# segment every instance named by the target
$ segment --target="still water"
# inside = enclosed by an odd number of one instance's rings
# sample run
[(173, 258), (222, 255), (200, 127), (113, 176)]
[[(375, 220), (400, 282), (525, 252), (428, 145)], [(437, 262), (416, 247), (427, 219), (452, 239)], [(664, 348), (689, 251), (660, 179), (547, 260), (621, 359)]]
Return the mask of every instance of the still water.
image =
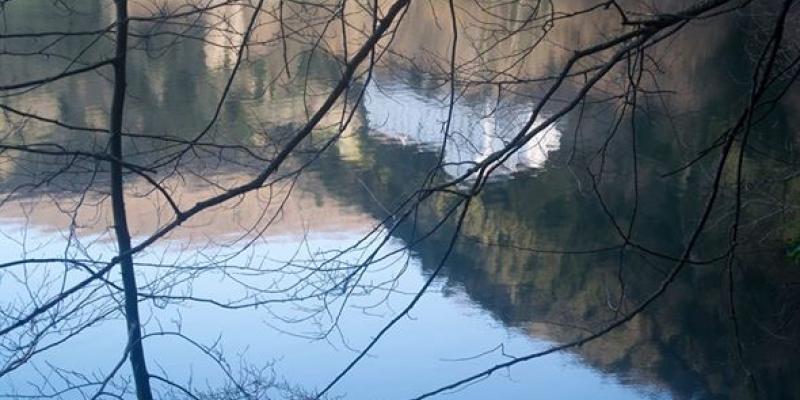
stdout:
[[(435, 198), (417, 209), (413, 222), (391, 230), (391, 209), (427, 180), (440, 155), (441, 134), (448, 111), (448, 89), (435, 79), (436, 64), (422, 62), (425, 52), (446, 50), (448, 41), (430, 35), (439, 26), (432, 14), (446, 12), (446, 4), (412, 7), (407, 17), (418, 29), (395, 38), (398, 51), (421, 58), (413, 68), (391, 58), (376, 69), (350, 124), (334, 144), (316, 157), (351, 104), (339, 105), (291, 165), (311, 164), (303, 173), (204, 213), (136, 257), (142, 314), (150, 370), (210, 393), (226, 384), (225, 371), (197, 347), (163, 331), (176, 332), (221, 352), (234, 376), (249, 368), (264, 368), (264, 375), (307, 391), (322, 388), (410, 301), (444, 257), (455, 222), (448, 218), (449, 202)], [(552, 124), (502, 165), (464, 221), (459, 239), (429, 291), (331, 393), (349, 399), (407, 399), (509, 359), (565, 343), (605, 325), (656, 289), (673, 262), (622, 245), (594, 192), (586, 166), (595, 162), (615, 117), (615, 106), (598, 100)], [(751, 392), (732, 334), (723, 262), (693, 264), (652, 307), (625, 326), (590, 344), (522, 363), (442, 397), (460, 399), (573, 399), (750, 398)], [(664, 67), (675, 73), (664, 78), (682, 95), (654, 105), (639, 120), (639, 192), (631, 192), (632, 170), (624, 151), (603, 154), (605, 172), (599, 184), (610, 209), (622, 214), (635, 201), (641, 205), (635, 226), (636, 242), (665, 254), (678, 254), (699, 213), (709, 179), (708, 165), (666, 176), (667, 172), (691, 158), (691, 152), (714, 139), (705, 135), (733, 116), (739, 101), (730, 98), (747, 69), (746, 55), (739, 51), (740, 21), (723, 20), (701, 47), (691, 37), (712, 28), (699, 26), (670, 44), (683, 58)], [(30, 188), (27, 182), (40, 181), (62, 167), (43, 156), (4, 155), (0, 188), (9, 199), (0, 208), (0, 262), (58, 256), (108, 260), (115, 252), (104, 170), (91, 160), (79, 160), (47, 184)], [(236, 49), (211, 43), (237, 40), (235, 35), (195, 28), (191, 33), (207, 40), (135, 40), (130, 63), (125, 130), (186, 139), (206, 126), (235, 61)], [(736, 293), (747, 365), (767, 398), (791, 398), (800, 394), (797, 339), (798, 269), (784, 254), (776, 221), (795, 217), (791, 210), (764, 214), (747, 234), (759, 237), (741, 251)], [(219, 118), (205, 140), (242, 146), (268, 159), (274, 144), (305, 122), (338, 77), (340, 64), (331, 53), (310, 54), (299, 43), (287, 65), (278, 50), (255, 50), (242, 65)], [(118, 363), (127, 340), (117, 294), (101, 285), (67, 305), (87, 310), (75, 326), (100, 318), (61, 345), (47, 350), (0, 378), (0, 392), (12, 399), (39, 392), (55, 393), (68, 382), (105, 374)], [(453, 106), (453, 139), (445, 144), (443, 174), (455, 177), (505, 144), (532, 114), (530, 103), (542, 89), (491, 86), (465, 91)], [(84, 126), (107, 126), (111, 89), (103, 74), (89, 74), (2, 99), (4, 104)], [(265, 161), (239, 148), (209, 149), (190, 153), (162, 182), (182, 205), (191, 205), (257, 173)], [(66, 15), (52, 1), (32, 1), (4, 5), (3, 31), (89, 30), (108, 25), (112, 20), (110, 1), (76, 1), (80, 13)], [(0, 270), (0, 298), (8, 311), (30, 299), (45, 299), (85, 276), (85, 271), (56, 264)], [(800, 122), (797, 95), (779, 105), (772, 124), (752, 140), (762, 151), (752, 161), (758, 173), (777, 169), (774, 159), (790, 157)], [(5, 117), (1, 124), (7, 143), (51, 142), (77, 149), (104, 149), (103, 133), (71, 132), (45, 123)], [(169, 205), (144, 182), (133, 175), (127, 177), (127, 203), (135, 244), (169, 220)], [(56, 72), (60, 64), (48, 57), (21, 58), (3, 55), (0, 82), (7, 83)], [(158, 166), (175, 143), (133, 137), (126, 142), (129, 161)], [(364, 262), (383, 240), (388, 241), (358, 283), (320, 297), (319, 290), (343, 268)], [(724, 245), (727, 214), (722, 210), (692, 259), (714, 259)], [(605, 22), (601, 19), (578, 35), (570, 25), (553, 31), (556, 39), (588, 43)], [(519, 69), (541, 73), (563, 54), (551, 42), (550, 61), (530, 60)], [(241, 32), (251, 15), (234, 7), (225, 23)], [(73, 37), (52, 47), (66, 54), (84, 47), (87, 40)], [(266, 23), (256, 30), (255, 39), (267, 40), (278, 28)], [(34, 46), (31, 42), (0, 41), (5, 51)], [(759, 212), (775, 206), (754, 194), (752, 201)], [(61, 398), (91, 398), (92, 391), (72, 390)], [(101, 56), (110, 43), (98, 43), (85, 57)], [(613, 138), (627, 149), (630, 126)], [(0, 355), (4, 368), (15, 361), (7, 347)], [(785, 186), (784, 201), (798, 194), (796, 186)], [(145, 13), (148, 7), (135, 3), (132, 13)], [(444, 220), (436, 234), (419, 239)], [(536, 124), (554, 111), (545, 109)], [(512, 4), (501, 12), (519, 12)], [(118, 375), (127, 378), (127, 364)]]

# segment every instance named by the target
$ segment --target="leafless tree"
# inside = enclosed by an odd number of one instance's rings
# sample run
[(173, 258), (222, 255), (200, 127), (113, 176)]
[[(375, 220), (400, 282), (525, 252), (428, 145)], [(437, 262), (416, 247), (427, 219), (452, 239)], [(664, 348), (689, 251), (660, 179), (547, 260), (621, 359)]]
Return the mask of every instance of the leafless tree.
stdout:
[[(34, 212), (46, 204), (65, 216), (66, 247), (48, 256), (27, 248), (24, 229), (8, 236), (20, 244), (20, 258), (0, 264), (0, 288), (9, 295), (0, 306), (0, 378), (76, 338), (99, 322), (124, 316), (127, 339), (110, 371), (93, 377), (51, 365), (50, 382), (23, 397), (210, 398), (325, 398), (391, 330), (405, 319), (438, 278), (459, 243), (476, 239), (463, 231), (484, 191), (529, 154), (557, 124), (567, 120), (575, 133), (564, 166), (585, 175), (579, 179), (613, 228), (612, 245), (590, 250), (562, 242), (547, 250), (514, 240), (481, 245), (557, 254), (619, 252), (618, 282), (608, 302), (614, 317), (575, 339), (497, 364), (419, 395), (419, 399), (454, 390), (526, 361), (585, 345), (629, 323), (670, 290), (677, 277), (692, 265), (721, 265), (727, 277), (731, 328), (739, 338), (734, 276), (746, 245), (768, 220), (791, 220), (799, 199), (775, 198), (776, 191), (796, 186), (797, 160), (785, 161), (780, 168), (763, 169), (747, 158), (763, 151), (750, 143), (778, 106), (795, 94), (800, 65), (798, 6), (793, 0), (619, 1), (486, 1), (336, 0), (316, 2), (289, 0), (185, 0), (43, 1), (36, 5), (75, 23), (48, 25), (23, 0), (0, 2), (3, 23), (0, 35), (0, 107), (4, 115), (0, 125), (4, 208)], [(381, 75), (419, 76), (444, 105), (440, 129), (423, 139), (434, 147), (435, 161), (391, 204), (380, 203), (383, 218), (349, 247), (303, 259), (300, 255), (276, 267), (251, 256), (244, 265), (238, 262), (281, 217), (294, 189), (330, 153), (364, 128), (364, 106), (369, 90), (380, 90)], [(139, 316), (141, 303), (164, 307), (197, 303), (228, 310), (302, 304), (301, 316), (269, 311), (274, 319), (321, 321), (316, 340), (336, 333), (342, 312), (358, 295), (395, 291), (394, 280), (372, 283), (368, 272), (389, 262), (400, 277), (414, 250), (435, 236), (447, 237), (435, 265), (407, 302), (322, 389), (308, 393), (277, 378), (271, 366), (235, 365), (218, 344), (203, 344), (184, 332), (179, 322), (169, 329)], [(747, 50), (750, 75), (734, 118), (703, 131), (664, 137), (685, 147), (685, 158), (668, 165), (664, 177), (695, 173), (706, 178), (697, 191), (696, 219), (685, 227), (680, 251), (665, 250), (639, 239), (646, 193), (658, 181), (641, 150), (641, 122), (659, 105), (678, 114), (688, 106), (672, 95), (696, 80), (686, 62), (672, 62), (692, 56), (705, 63), (702, 41), (711, 47), (715, 28), (749, 20)], [(178, 338), (213, 362), (229, 382), (217, 390), (200, 390), (148, 364), (147, 339)], [(159, 245), (217, 214), (227, 213), (249, 200), (261, 211), (240, 224), (237, 236), (188, 245), (176, 260), (161, 254), (161, 262), (150, 262)], [(183, 112), (191, 116), (185, 126), (171, 125), (169, 111), (142, 112), (163, 86), (147, 68), (159, 62), (179, 71), (174, 79), (213, 80)], [(514, 129), (487, 146), (455, 127), (459, 103), (474, 99), (487, 105), (485, 117), (503, 118), (503, 104), (511, 97), (526, 108)], [(673, 264), (646, 295), (630, 296), (624, 259), (634, 254)], [(261, 102), (268, 90), (303, 93), (284, 111), (262, 106), (245, 122), (231, 109), (245, 102)], [(193, 281), (216, 274), (235, 281), (239, 291), (235, 296), (192, 290)], [(155, 225), (132, 229), (130, 203), (146, 202)], [(727, 239), (716, 256), (703, 259), (697, 249), (722, 227)], [(97, 107), (62, 116), (47, 95), (66, 92), (63, 106), (90, 104)], [(215, 64), (219, 75), (193, 77), (181, 64)], [(110, 238), (117, 244), (113, 257), (98, 256), (95, 243)], [(757, 394), (758, 388), (740, 340), (737, 352)], [(389, 242), (410, 225), (413, 231), (399, 248)], [(205, 54), (179, 51), (187, 42), (205, 46)], [(34, 27), (13, 22), (29, 11)], [(587, 115), (591, 108), (608, 110), (605, 118)], [(105, 212), (109, 212), (113, 226), (103, 226)], [(626, 208), (620, 209), (614, 198), (623, 197)], [(266, 65), (258, 76), (249, 70)], [(425, 38), (426, 46), (408, 45)], [(121, 370), (130, 364), (130, 379)]]

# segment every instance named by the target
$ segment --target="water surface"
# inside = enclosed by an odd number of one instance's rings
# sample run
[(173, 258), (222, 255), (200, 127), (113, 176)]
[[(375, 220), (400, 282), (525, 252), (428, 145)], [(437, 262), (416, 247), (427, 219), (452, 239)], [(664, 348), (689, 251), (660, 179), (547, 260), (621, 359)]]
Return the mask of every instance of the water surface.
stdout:
[[(390, 57), (377, 67), (360, 104), (352, 104), (364, 78), (323, 122), (307, 145), (289, 161), (285, 180), (199, 215), (136, 258), (145, 333), (177, 332), (221, 351), (232, 372), (264, 367), (262, 374), (310, 391), (323, 387), (410, 301), (445, 257), (455, 225), (447, 197), (435, 197), (418, 208), (410, 222), (394, 227), (392, 209), (430, 178), (441, 154), (446, 165), (434, 179), (454, 178), (508, 142), (531, 116), (541, 86), (467, 88), (453, 105), (452, 138), (440, 149), (449, 108), (448, 87), (437, 80), (438, 64), (423, 55), (448, 48), (430, 11), (421, 5), (412, 7), (407, 17), (416, 29), (397, 36), (397, 50), (420, 57), (414, 66)], [(751, 66), (736, 44), (742, 39), (740, 20), (724, 19), (712, 27), (696, 26), (670, 44), (678, 57), (663, 79), (679, 94), (650, 104), (637, 118), (637, 132), (627, 123), (611, 136), (617, 104), (596, 98), (552, 124), (503, 164), (471, 207), (458, 240), (429, 291), (331, 393), (354, 399), (410, 398), (509, 359), (571, 341), (616, 319), (658, 287), (674, 261), (624, 245), (606, 211), (627, 222), (631, 205), (636, 203), (635, 242), (663, 254), (679, 255), (704, 203), (710, 164), (667, 175), (714, 138), (709, 135), (734, 115), (740, 103), (734, 96)], [(568, 398), (572, 399), (751, 398), (752, 392), (732, 331), (723, 261), (690, 265), (652, 307), (600, 340), (505, 369), (444, 397), (463, 399)], [(311, 55), (299, 44), (286, 65), (277, 45), (256, 50), (243, 64), (218, 120), (204, 140), (241, 146), (222, 150), (209, 145), (184, 155), (178, 168), (163, 174), (163, 182), (181, 205), (192, 205), (256, 174), (286, 137), (318, 106), (341, 72), (333, 51)], [(108, 260), (115, 251), (104, 166), (82, 158), (45, 185), (29, 187), (63, 167), (44, 156), (5, 155), (0, 173), (8, 200), (0, 209), (0, 262), (54, 255)], [(779, 222), (795, 214), (770, 212), (772, 189), (751, 196), (758, 222), (747, 227), (750, 239), (738, 255), (736, 293), (746, 365), (768, 399), (798, 396), (797, 303), (797, 267), (785, 256)], [(191, 33), (208, 40), (135, 41), (131, 55), (126, 131), (186, 139), (205, 127), (233, 65), (237, 47), (214, 45), (237, 37), (195, 28)], [(118, 362), (127, 341), (117, 293), (101, 285), (66, 305), (84, 310), (74, 325), (108, 314), (61, 345), (40, 354), (0, 379), (0, 389), (13, 399), (39, 390), (50, 394), (80, 375), (60, 375), (61, 370), (101, 376)], [(3, 104), (81, 125), (104, 127), (108, 122), (110, 86), (102, 74), (89, 74), (2, 99)], [(226, 383), (223, 371), (195, 346), (168, 333), (146, 339), (147, 358), (153, 372), (212, 391)], [(112, 14), (106, 1), (78, 1), (84, 13), (63, 18), (47, 0), (5, 5), (4, 32), (44, 29), (92, 29), (110, 24)], [(1, 301), (6, 310), (54, 295), (62, 286), (86, 277), (82, 269), (56, 264), (0, 270)], [(793, 168), (774, 160), (795, 157), (798, 103), (796, 95), (779, 104), (772, 122), (753, 134), (755, 175)], [(169, 220), (169, 204), (133, 173), (126, 177), (128, 210), (136, 244)], [(15, 130), (19, 118), (4, 117), (5, 143), (49, 142), (78, 149), (104, 149), (104, 133), (73, 132), (34, 120)], [(564, 54), (558, 42), (589, 43), (606, 22), (599, 16), (590, 30), (560, 25), (547, 47), (551, 61), (533, 58), (518, 68), (531, 74), (547, 72)], [(59, 62), (47, 57), (2, 57), (1, 83), (56, 72)], [(149, 166), (168, 160), (175, 143), (138, 137), (126, 140), (127, 160)], [(722, 207), (692, 259), (713, 260), (725, 246), (728, 209)], [(386, 239), (377, 261), (349, 285), (320, 289), (368, 257)], [(228, 23), (239, 32), (247, 26), (248, 11), (232, 6)], [(599, 187), (607, 203), (599, 203), (587, 167), (603, 164)], [(66, 54), (87, 44), (80, 38), (69, 38), (53, 48)], [(354, 119), (331, 146), (326, 147), (342, 118), (351, 109)], [(637, 190), (628, 150), (634, 134), (638, 141)], [(264, 23), (254, 36), (266, 41), (278, 28)], [(98, 43), (85, 57), (99, 57), (110, 44)], [(526, 6), (521, 2), (499, 9), (510, 16)], [(702, 47), (691, 38), (714, 29)], [(4, 366), (15, 361), (7, 347), (0, 354)], [(790, 203), (797, 187), (786, 185), (784, 204)], [(538, 126), (556, 110), (545, 108), (535, 121)], [(70, 391), (62, 398), (83, 398), (88, 392)], [(8, 42), (4, 48), (24, 48), (32, 43)], [(309, 161), (311, 165), (299, 176), (290, 172)], [(524, 38), (495, 51), (524, 46)], [(597, 150), (610, 141), (616, 145), (605, 153)], [(47, 344), (60, 339), (57, 333), (44, 338)], [(602, 90), (611, 90), (616, 82), (602, 82)]]

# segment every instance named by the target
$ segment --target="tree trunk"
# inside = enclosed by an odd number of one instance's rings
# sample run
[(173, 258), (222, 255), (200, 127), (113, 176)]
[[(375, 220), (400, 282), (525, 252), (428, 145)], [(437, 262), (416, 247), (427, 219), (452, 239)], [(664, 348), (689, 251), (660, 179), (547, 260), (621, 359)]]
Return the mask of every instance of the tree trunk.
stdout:
[(121, 162), (123, 158), (122, 145), (122, 126), (126, 85), (126, 62), (128, 23), (127, 0), (115, 0), (117, 25), (116, 44), (114, 67), (114, 85), (110, 132), (110, 152), (116, 162), (111, 162), (111, 195), (115, 233), (117, 239), (124, 292), (124, 300), (125, 314), (128, 333), (128, 349), (138, 400), (152, 400), (152, 394), (149, 382), (149, 376), (144, 355), (138, 307), (138, 292), (131, 253), (131, 242), (124, 201), (124, 188)]

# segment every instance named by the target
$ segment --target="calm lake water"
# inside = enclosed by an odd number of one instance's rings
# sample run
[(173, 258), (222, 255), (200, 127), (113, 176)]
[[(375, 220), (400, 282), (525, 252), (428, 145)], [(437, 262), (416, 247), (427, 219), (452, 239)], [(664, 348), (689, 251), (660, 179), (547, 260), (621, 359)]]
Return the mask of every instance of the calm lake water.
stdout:
[[(749, 76), (748, 53), (741, 47), (747, 14), (692, 28), (669, 44), (677, 59), (665, 63), (665, 82), (677, 94), (649, 103), (637, 118), (638, 191), (632, 190), (631, 125), (627, 121), (611, 136), (619, 104), (595, 98), (551, 125), (506, 162), (475, 201), (461, 229), (462, 234), (430, 290), (331, 393), (347, 399), (408, 399), (508, 359), (569, 342), (616, 319), (656, 289), (674, 262), (623, 244), (597, 197), (586, 166), (604, 164), (599, 186), (608, 208), (627, 224), (632, 204), (639, 204), (633, 229), (636, 243), (678, 257), (700, 214), (711, 177), (710, 161), (667, 176), (709, 142), (742, 104), (737, 96)], [(413, 5), (404, 24), (412, 32), (396, 37), (396, 50), (419, 57), (413, 67), (390, 55), (379, 65), (343, 136), (317, 157), (365, 81), (355, 84), (346, 107), (338, 105), (287, 169), (282, 182), (203, 213), (136, 257), (138, 277), (144, 297), (140, 304), (145, 333), (176, 330), (204, 345), (216, 344), (235, 371), (246, 364), (266, 368), (280, 380), (310, 391), (323, 387), (413, 298), (445, 254), (455, 223), (446, 200), (435, 198), (418, 207), (413, 221), (392, 230), (391, 210), (427, 180), (439, 157), (450, 88), (434, 78), (442, 67), (424, 57), (425, 51), (446, 54), (448, 39), (438, 38), (434, 14), (446, 15), (447, 3)], [(592, 343), (516, 365), (442, 397), (458, 399), (663, 399), (749, 398), (753, 396), (735, 344), (729, 311), (725, 260), (689, 266), (658, 301), (623, 327)], [(107, 196), (106, 167), (87, 159), (75, 160), (65, 172), (37, 188), (29, 185), (61, 170), (67, 158), (3, 153), (0, 189), (9, 198), (0, 208), (0, 262), (39, 257), (111, 258), (116, 250)], [(796, 217), (796, 209), (776, 209), (776, 193), (783, 189), (784, 203), (799, 193), (795, 184), (748, 195), (754, 223), (748, 225), (736, 272), (738, 310), (745, 358), (763, 396), (776, 399), (800, 397), (800, 354), (797, 338), (798, 268), (785, 254), (779, 222)], [(207, 125), (235, 61), (237, 37), (194, 27), (186, 35), (206, 39), (132, 38), (125, 130), (188, 139)], [(241, 66), (218, 121), (203, 140), (240, 145), (265, 158), (318, 107), (339, 76), (341, 66), (334, 55), (293, 43), (287, 65), (277, 44), (253, 51)], [(89, 310), (72, 325), (109, 314), (59, 346), (42, 353), (0, 379), (0, 392), (13, 399), (38, 390), (56, 393), (68, 378), (59, 370), (101, 376), (117, 364), (127, 343), (118, 294), (100, 284), (65, 306)], [(453, 107), (452, 140), (445, 145), (443, 175), (453, 178), (504, 145), (532, 114), (531, 103), (542, 94), (542, 87), (489, 85), (465, 89)], [(106, 75), (93, 72), (0, 100), (2, 104), (84, 126), (107, 127), (111, 88)], [(181, 205), (191, 205), (257, 173), (265, 162), (242, 150), (209, 148), (185, 154), (179, 168), (162, 167), (163, 181)], [(110, 1), (75, 1), (79, 13), (67, 14), (54, 2), (29, 0), (3, 5), (2, 32), (94, 30), (114, 21)], [(174, 336), (162, 335), (146, 339), (150, 370), (209, 391), (225, 384), (225, 374), (198, 349)], [(800, 122), (800, 96), (790, 95), (752, 138), (754, 175), (791, 168)], [(45, 264), (0, 270), (0, 308), (11, 311), (32, 299), (45, 299), (87, 275), (81, 268)], [(49, 142), (76, 149), (105, 150), (105, 133), (73, 132), (49, 124), (7, 116), (0, 120), (4, 143)], [(169, 220), (169, 205), (145, 181), (133, 174), (127, 177), (128, 206), (135, 245)], [(68, 62), (55, 56), (19, 57), (0, 55), (0, 84), (56, 73)], [(558, 40), (590, 43), (603, 21), (590, 28), (565, 27), (555, 31), (549, 61), (536, 59), (518, 67), (532, 74), (546, 72), (561, 56)], [(721, 207), (692, 259), (707, 260), (719, 256), (728, 237), (729, 208)], [(176, 144), (139, 137), (126, 140), (129, 161), (157, 167)], [(326, 297), (315, 292), (344, 268), (364, 262), (384, 239), (388, 242), (358, 282)], [(75, 37), (53, 44), (52, 53), (72, 54), (84, 48), (90, 39)], [(15, 41), (0, 39), (0, 47), (9, 53), (44, 45), (47, 40)], [(251, 14), (234, 6), (226, 23), (240, 33)], [(99, 59), (113, 44), (103, 40), (88, 49), (84, 60)], [(256, 31), (255, 40), (267, 40), (278, 28), (266, 23)], [(5, 341), (0, 367), (14, 361)], [(142, 23), (132, 30), (178, 29)], [(61, 398), (92, 396), (89, 390), (65, 393)], [(498, 9), (510, 16), (527, 2)], [(461, 46), (482, 46), (477, 33)], [(607, 154), (596, 151), (606, 141), (615, 144)], [(314, 161), (299, 177), (292, 168)], [(149, 9), (143, 4), (131, 6), (135, 16)], [(556, 111), (545, 108), (537, 124)], [(420, 238), (444, 220), (435, 234)], [(127, 363), (117, 375), (129, 377)], [(229, 39), (233, 47), (213, 46)], [(614, 90), (610, 81), (599, 92)], [(0, 315), (2, 327), (11, 317)]]

